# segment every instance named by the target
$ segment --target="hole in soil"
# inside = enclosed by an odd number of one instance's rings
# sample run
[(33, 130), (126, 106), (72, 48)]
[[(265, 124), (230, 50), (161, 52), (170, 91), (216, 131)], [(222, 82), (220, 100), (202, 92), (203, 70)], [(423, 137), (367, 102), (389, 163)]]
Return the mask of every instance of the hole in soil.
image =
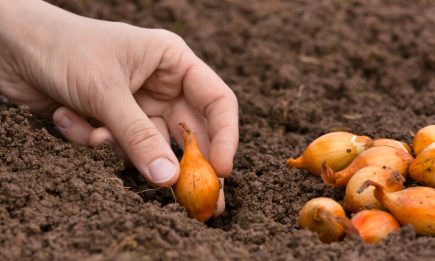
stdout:
[[(175, 203), (175, 199), (170, 188), (158, 188), (151, 185), (140, 173), (135, 170), (126, 170), (118, 176), (124, 183), (124, 187), (128, 187), (130, 191), (137, 193), (142, 198), (144, 202), (148, 202), (155, 201), (160, 203), (162, 207), (163, 207), (169, 204)], [(222, 229), (226, 231), (230, 230), (233, 217), (233, 212), (236, 208), (231, 206), (227, 203), (226, 208), (224, 212), (221, 216), (217, 218), (213, 218), (209, 221), (204, 224), (209, 227)], [(227, 186), (224, 187), (226, 196), (233, 192), (231, 192)], [(226, 197), (227, 202), (229, 198), (230, 197)]]
[(123, 186), (127, 188), (131, 191), (136, 193), (141, 196), (144, 202), (157, 201), (162, 204), (160, 206), (165, 206), (172, 203), (176, 203), (174, 197), (170, 188), (161, 188), (155, 187), (148, 182), (137, 170), (127, 169), (117, 177), (123, 181)]
[(245, 76), (246, 75), (244, 71), (244, 68), (241, 66), (240, 66), (236, 68), (236, 74), (240, 76)]
[(272, 89), (277, 90), (279, 90), (281, 86), (281, 84), (277, 82), (274, 82), (272, 85)]
[(40, 228), (42, 232), (47, 232), (51, 231), (52, 227), (52, 226), (48, 224), (46, 225), (41, 225)]

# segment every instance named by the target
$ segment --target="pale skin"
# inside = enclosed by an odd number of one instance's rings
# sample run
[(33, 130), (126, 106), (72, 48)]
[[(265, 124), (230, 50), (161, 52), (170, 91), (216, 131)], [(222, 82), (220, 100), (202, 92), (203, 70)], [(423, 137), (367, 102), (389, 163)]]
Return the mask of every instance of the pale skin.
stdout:
[[(114, 147), (117, 156), (129, 166), (134, 166), (148, 181), (157, 186), (172, 186), (177, 181), (180, 171), (179, 163), (170, 146), (170, 133), (179, 145), (183, 147), (182, 129), (178, 124), (183, 121), (195, 132), (201, 152), (209, 161), (222, 180), (230, 174), (234, 155), (238, 145), (238, 107), (235, 95), (213, 70), (197, 57), (181, 38), (173, 33), (163, 30), (138, 28), (130, 25), (96, 20), (75, 15), (39, 0), (0, 0), (0, 92), (16, 105), (28, 105), (34, 114), (53, 120), (63, 135), (70, 141), (95, 147), (106, 143)], [(222, 190), (214, 216), (220, 215), (226, 207)]]

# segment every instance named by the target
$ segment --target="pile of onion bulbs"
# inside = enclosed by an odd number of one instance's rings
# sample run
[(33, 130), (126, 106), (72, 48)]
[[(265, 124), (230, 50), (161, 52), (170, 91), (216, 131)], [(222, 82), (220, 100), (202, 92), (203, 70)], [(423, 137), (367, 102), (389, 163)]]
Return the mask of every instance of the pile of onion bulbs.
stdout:
[[(435, 236), (435, 125), (431, 125), (421, 129), (415, 134), (412, 147), (416, 159), (412, 155), (411, 148), (405, 143), (390, 139), (381, 139), (373, 140), (366, 136), (359, 136), (345, 132), (336, 132), (323, 135), (311, 143), (300, 158), (287, 160), (288, 166), (304, 169), (322, 178), (324, 183), (332, 187), (346, 187), (346, 191), (343, 206), (329, 198), (318, 198), (308, 201), (300, 212), (299, 219), (300, 227), (308, 229), (318, 234), (321, 241), (327, 243), (341, 240), (346, 237), (360, 236), (368, 243), (381, 243), (389, 233), (400, 230), (400, 226), (412, 225), (418, 235)], [(423, 186), (404, 188), (404, 183), (409, 176)], [(349, 220), (345, 213), (353, 215)]]

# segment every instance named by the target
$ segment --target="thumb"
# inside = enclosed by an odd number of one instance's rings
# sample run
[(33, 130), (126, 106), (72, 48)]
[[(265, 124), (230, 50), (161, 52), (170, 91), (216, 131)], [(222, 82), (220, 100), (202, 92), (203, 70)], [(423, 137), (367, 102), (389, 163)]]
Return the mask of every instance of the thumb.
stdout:
[(102, 120), (110, 130), (118, 142), (127, 154), (131, 161), (142, 175), (152, 183), (158, 186), (172, 186), (178, 180), (180, 169), (179, 163), (177, 159), (169, 145), (151, 121), (138, 105), (133, 97), (131, 93), (125, 97), (117, 97), (109, 104), (105, 104), (102, 115)]

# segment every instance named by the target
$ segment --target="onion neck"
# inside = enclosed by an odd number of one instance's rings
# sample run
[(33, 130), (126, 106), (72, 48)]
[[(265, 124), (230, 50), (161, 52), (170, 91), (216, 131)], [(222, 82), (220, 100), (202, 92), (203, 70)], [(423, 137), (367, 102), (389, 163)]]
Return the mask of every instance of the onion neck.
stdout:
[(182, 133), (184, 140), (184, 153), (185, 155), (194, 156), (202, 155), (199, 150), (196, 138), (194, 132), (191, 130), (186, 130)]

